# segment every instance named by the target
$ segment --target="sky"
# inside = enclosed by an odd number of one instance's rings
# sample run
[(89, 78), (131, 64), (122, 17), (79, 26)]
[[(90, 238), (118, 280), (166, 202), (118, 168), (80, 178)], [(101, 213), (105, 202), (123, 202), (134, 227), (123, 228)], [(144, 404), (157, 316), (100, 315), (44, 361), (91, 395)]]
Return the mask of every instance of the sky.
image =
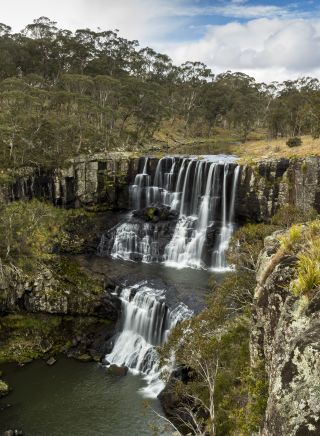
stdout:
[(170, 56), (177, 65), (187, 61), (200, 61), (210, 66), (215, 74), (228, 70), (245, 72), (260, 81), (270, 82), (291, 79), (307, 75), (320, 78), (320, 0), (135, 0), (0, 0), (0, 22), (10, 25), (14, 31), (20, 31), (35, 18), (46, 16), (57, 22), (59, 26), (73, 30), (77, 28), (106, 29), (118, 29), (121, 36), (139, 40), (142, 46), (149, 46)]

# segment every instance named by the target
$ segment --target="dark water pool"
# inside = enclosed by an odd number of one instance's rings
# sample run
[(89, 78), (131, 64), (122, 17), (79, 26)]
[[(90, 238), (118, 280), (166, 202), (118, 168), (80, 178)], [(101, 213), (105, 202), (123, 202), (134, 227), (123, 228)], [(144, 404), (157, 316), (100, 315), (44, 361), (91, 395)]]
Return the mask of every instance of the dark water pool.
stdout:
[(81, 265), (92, 272), (103, 275), (114, 280), (118, 283), (130, 285), (146, 280), (156, 288), (166, 289), (166, 297), (167, 303), (171, 306), (181, 302), (185, 303), (188, 307), (196, 312), (198, 312), (205, 307), (205, 300), (210, 288), (208, 281), (220, 281), (224, 276), (224, 274), (214, 274), (204, 270), (196, 270), (187, 268), (179, 270), (158, 263), (150, 264), (118, 260), (114, 260), (109, 257), (89, 256), (80, 255), (75, 257)]
[[(142, 378), (129, 374), (125, 377), (120, 378), (107, 373), (104, 368), (95, 363), (84, 363), (61, 357), (55, 365), (50, 367), (42, 361), (35, 362), (20, 368), (15, 365), (3, 365), (0, 369), (4, 371), (4, 378), (14, 389), (10, 395), (1, 400), (2, 404), (11, 403), (11, 407), (0, 412), (0, 432), (12, 428), (22, 429), (26, 436), (134, 436), (154, 435), (151, 425), (164, 426), (151, 409), (161, 412), (160, 404), (156, 399), (150, 402), (150, 407), (146, 407), (145, 401), (138, 390), (146, 385)], [(167, 435), (172, 433), (163, 428), (160, 434)]]

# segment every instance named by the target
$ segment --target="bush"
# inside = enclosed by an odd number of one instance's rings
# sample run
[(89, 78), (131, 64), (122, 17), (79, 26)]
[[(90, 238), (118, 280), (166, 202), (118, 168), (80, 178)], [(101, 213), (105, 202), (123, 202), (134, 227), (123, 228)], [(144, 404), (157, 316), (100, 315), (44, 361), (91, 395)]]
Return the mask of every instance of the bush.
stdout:
[(250, 270), (255, 273), (258, 257), (264, 245), (264, 239), (278, 229), (278, 227), (272, 223), (272, 225), (260, 223), (261, 224), (248, 224), (238, 229), (231, 239), (228, 254), (228, 259), (230, 263), (235, 265), (237, 269), (243, 269), (246, 271)]
[(291, 227), (294, 224), (303, 223), (315, 220), (319, 216), (316, 210), (312, 208), (309, 208), (305, 210), (294, 205), (285, 205), (276, 212), (271, 221), (271, 224), (277, 226), (287, 228)]
[(291, 284), (291, 291), (297, 296), (304, 294), (309, 294), (320, 287), (320, 239), (315, 239), (313, 240), (309, 239), (309, 245), (306, 250), (298, 255), (297, 274), (297, 278)]
[(292, 147), (297, 147), (302, 145), (302, 139), (299, 137), (292, 137), (290, 138), (289, 138), (287, 142), (286, 141), (287, 146), (291, 148)]

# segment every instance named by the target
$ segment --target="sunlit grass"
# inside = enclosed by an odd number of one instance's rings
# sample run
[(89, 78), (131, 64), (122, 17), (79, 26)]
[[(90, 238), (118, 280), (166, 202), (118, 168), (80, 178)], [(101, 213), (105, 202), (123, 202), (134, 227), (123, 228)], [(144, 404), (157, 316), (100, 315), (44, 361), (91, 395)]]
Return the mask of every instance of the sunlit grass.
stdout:
[(314, 139), (310, 136), (302, 136), (302, 145), (300, 146), (291, 148), (286, 145), (288, 138), (272, 139), (264, 139), (257, 141), (249, 141), (245, 144), (242, 144), (234, 147), (234, 153), (241, 157), (246, 158), (249, 156), (254, 159), (257, 158), (266, 158), (297, 157), (304, 157), (314, 155), (320, 155), (320, 139)]
[(210, 137), (206, 132), (206, 128), (202, 125), (196, 126), (186, 131), (183, 124), (182, 120), (175, 120), (174, 123), (167, 121), (163, 123), (161, 127), (154, 135), (154, 140), (149, 143), (150, 152), (154, 149), (162, 152), (182, 154), (217, 154), (221, 153), (237, 155), (245, 161), (249, 159), (304, 157), (312, 155), (320, 155), (320, 139), (314, 139), (310, 136), (302, 136), (302, 146), (290, 148), (286, 144), (288, 137), (275, 139), (270, 138), (265, 130), (254, 131), (250, 133), (247, 143), (241, 143), (241, 135), (236, 130), (230, 129), (224, 129), (220, 127), (213, 129)]

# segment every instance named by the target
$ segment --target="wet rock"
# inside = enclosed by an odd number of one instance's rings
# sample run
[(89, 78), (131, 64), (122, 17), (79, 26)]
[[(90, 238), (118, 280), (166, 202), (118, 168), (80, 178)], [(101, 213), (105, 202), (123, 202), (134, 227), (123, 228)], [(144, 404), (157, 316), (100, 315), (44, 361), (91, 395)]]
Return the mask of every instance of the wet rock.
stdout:
[(127, 375), (128, 371), (128, 367), (124, 366), (121, 366), (121, 367), (114, 364), (111, 364), (108, 368), (107, 366), (107, 370), (114, 375), (119, 376), (123, 376)]
[(160, 221), (165, 221), (171, 219), (175, 219), (178, 217), (178, 213), (170, 208), (169, 206), (156, 204), (155, 205), (151, 205), (143, 209), (133, 211), (133, 216), (141, 219), (147, 222), (157, 223)]
[(91, 356), (93, 361), (98, 362), (102, 361), (101, 360), (101, 358), (100, 354), (98, 354), (92, 353)]
[(18, 429), (13, 430), (9, 429), (11, 430), (8, 430), (2, 433), (2, 436), (23, 436), (23, 432), (20, 430), (16, 430)]
[(2, 397), (8, 394), (9, 392), (9, 385), (5, 382), (2, 380), (0, 380), (0, 397)]
[(57, 361), (54, 357), (50, 357), (46, 362), (46, 364), (50, 366), (54, 365)]
[(33, 362), (33, 359), (24, 359), (23, 361), (18, 363), (19, 368), (20, 367), (23, 367), (27, 364), (29, 364)]
[(93, 360), (91, 355), (84, 353), (85, 354), (77, 355), (75, 357), (76, 359), (83, 362), (89, 362)]

